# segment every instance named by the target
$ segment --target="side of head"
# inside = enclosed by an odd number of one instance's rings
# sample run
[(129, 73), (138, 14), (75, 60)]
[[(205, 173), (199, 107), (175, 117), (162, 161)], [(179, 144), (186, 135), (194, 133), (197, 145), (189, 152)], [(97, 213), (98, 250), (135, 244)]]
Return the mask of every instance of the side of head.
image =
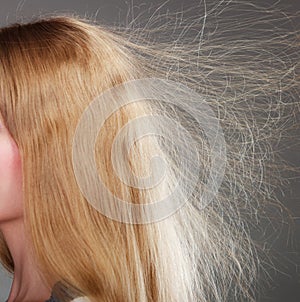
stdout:
[[(108, 259), (109, 240), (112, 240), (110, 233), (116, 226), (90, 206), (84, 199), (76, 183), (72, 167), (72, 141), (79, 118), (85, 108), (94, 97), (102, 91), (127, 79), (130, 68), (130, 62), (121, 52), (105, 32), (71, 18), (63, 17), (40, 21), (24, 25), (17, 24), (0, 30), (0, 42), (1, 114), (8, 131), (1, 130), (1, 173), (5, 179), (1, 180), (1, 185), (9, 190), (8, 194), (17, 190), (8, 187), (7, 182), (16, 183), (11, 179), (22, 173), (18, 159), (14, 157), (18, 150), (23, 164), (24, 218), (33, 245), (33, 249), (41, 264), (41, 268), (50, 273), (48, 277), (54, 280), (66, 280), (75, 286), (80, 284), (87, 292), (99, 292), (99, 287), (105, 287), (107, 274), (113, 274), (115, 264), (113, 258)], [(8, 200), (1, 200), (1, 222), (9, 216), (20, 214), (20, 202), (13, 203), (13, 195), (6, 196), (1, 188), (1, 197)], [(5, 263), (8, 268), (13, 269), (13, 263)], [(99, 280), (93, 284), (92, 277)], [(99, 270), (96, 274), (92, 269)]]
[[(16, 24), (0, 30), (0, 105), (2, 117), (11, 136), (18, 147), (22, 170), (17, 159), (11, 159), (20, 171), (23, 182), (24, 218), (26, 228), (33, 247), (32, 251), (40, 266), (41, 272), (50, 283), (59, 281), (98, 301), (143, 301), (151, 297), (156, 301), (172, 296), (176, 299), (187, 298), (189, 294), (186, 289), (179, 290), (179, 284), (171, 283), (171, 273), (167, 279), (167, 270), (172, 268), (171, 259), (160, 263), (160, 257), (172, 247), (155, 239), (161, 233), (174, 234), (175, 230), (167, 227), (172, 219), (165, 225), (129, 225), (111, 220), (100, 213), (86, 201), (76, 182), (72, 164), (72, 143), (76, 127), (83, 111), (95, 97), (105, 90), (139, 75), (138, 65), (133, 56), (126, 52), (118, 38), (106, 30), (69, 17), (53, 17), (26, 24)], [(118, 113), (108, 118), (104, 128), (99, 134), (96, 152), (99, 172), (108, 186), (117, 194), (122, 192), (134, 203), (141, 203), (137, 189), (123, 189), (122, 184), (116, 180), (110, 158), (110, 151), (115, 134), (131, 118), (145, 112), (146, 106), (132, 104), (121, 109)], [(2, 261), (8, 269), (13, 270), (13, 263), (2, 237)], [(179, 259), (181, 254), (178, 240), (175, 236), (172, 245), (177, 244), (178, 252), (173, 248), (173, 255)], [(144, 167), (145, 157), (136, 162), (136, 167)], [(10, 148), (3, 156), (8, 160), (13, 154)], [(177, 262), (177, 266), (187, 260), (183, 258)], [(7, 208), (7, 203), (3, 202), (3, 207)]]

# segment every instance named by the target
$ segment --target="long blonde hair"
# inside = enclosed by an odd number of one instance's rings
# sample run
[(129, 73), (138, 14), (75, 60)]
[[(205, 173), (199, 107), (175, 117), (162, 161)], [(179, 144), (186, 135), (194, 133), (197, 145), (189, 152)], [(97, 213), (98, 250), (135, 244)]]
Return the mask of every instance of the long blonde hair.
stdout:
[[(224, 16), (224, 27), (216, 31), (208, 22), (208, 14), (205, 33), (203, 19), (199, 18), (192, 23), (188, 19), (175, 27), (170, 26), (172, 15), (167, 15), (166, 22), (151, 29), (145, 27), (125, 29), (101, 26), (75, 16), (55, 16), (45, 17), (23, 24), (14, 24), (0, 30), (0, 109), (6, 124), (19, 148), (23, 164), (23, 182), (26, 228), (32, 243), (32, 251), (39, 264), (41, 273), (49, 283), (59, 280), (58, 296), (64, 301), (66, 297), (60, 296), (63, 290), (69, 290), (70, 297), (74, 294), (88, 297), (92, 301), (198, 301), (255, 300), (255, 282), (258, 272), (257, 249), (250, 235), (249, 226), (264, 210), (265, 205), (278, 200), (272, 190), (282, 181), (277, 174), (280, 164), (277, 155), (272, 149), (273, 142), (293, 124), (292, 119), (287, 123), (290, 113), (295, 114), (299, 81), (295, 74), (299, 57), (294, 37), (279, 30), (270, 37), (258, 35), (251, 39), (242, 39), (241, 29), (246, 31), (251, 19), (246, 18), (237, 30)], [(210, 106), (221, 126), (226, 143), (225, 173), (222, 177), (222, 185), (210, 203), (202, 205), (201, 194), (209, 177), (207, 171), (212, 164), (210, 148), (205, 134), (184, 109), (186, 104), (182, 103), (182, 109), (157, 101), (150, 104), (145, 100), (124, 106), (108, 118), (98, 135), (95, 150), (98, 171), (104, 183), (114, 195), (134, 204), (141, 204), (161, 199), (176, 181), (176, 168), (180, 163), (179, 149), (184, 148), (188, 157), (196, 146), (200, 160), (198, 164), (200, 175), (189, 174), (189, 182), (199, 179), (194, 190), (182, 207), (165, 219), (146, 224), (126, 223), (108, 218), (89, 203), (77, 183), (72, 160), (73, 140), (79, 120), (87, 106), (100, 94), (108, 89), (129, 81), (149, 77), (175, 81), (187, 86), (199, 95), (199, 99)], [(173, 120), (178, 118), (198, 144), (186, 145), (172, 128), (164, 129), (169, 139), (160, 144), (158, 138), (146, 138), (131, 154), (129, 167), (143, 175), (150, 171), (149, 162), (155, 151), (161, 151), (173, 169), (168, 175), (167, 185), (147, 194), (142, 190), (125, 185), (117, 178), (112, 165), (111, 150), (116, 135), (128, 121), (142, 115), (153, 116), (158, 113)], [(1, 262), (12, 273), (14, 265), (5, 241), (1, 238)], [(256, 26), (265, 25), (273, 18), (262, 14), (256, 21)], [(202, 107), (195, 104), (193, 117), (203, 117)], [(98, 202), (113, 203), (108, 195), (98, 196)], [(124, 167), (125, 156), (121, 152), (117, 164)], [(183, 34), (186, 29), (197, 31), (191, 36)], [(148, 123), (160, 128), (159, 120), (152, 120)], [(131, 134), (139, 131), (137, 123)], [(280, 52), (287, 43), (286, 54)], [(165, 91), (173, 96), (175, 91)], [(209, 13), (214, 16), (216, 8)], [(230, 29), (233, 36), (227, 35)]]

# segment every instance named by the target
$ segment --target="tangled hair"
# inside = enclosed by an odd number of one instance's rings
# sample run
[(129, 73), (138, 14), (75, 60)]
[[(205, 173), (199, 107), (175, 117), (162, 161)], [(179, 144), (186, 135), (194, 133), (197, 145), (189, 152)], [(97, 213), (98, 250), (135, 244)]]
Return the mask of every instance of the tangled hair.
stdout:
[[(32, 243), (32, 252), (39, 265), (42, 276), (50, 285), (58, 281), (55, 293), (63, 301), (78, 295), (85, 296), (91, 301), (170, 301), (174, 302), (201, 301), (255, 301), (260, 261), (258, 246), (252, 238), (250, 228), (252, 224), (257, 224), (269, 206), (280, 207), (274, 190), (283, 184), (281, 173), (284, 163), (275, 147), (280, 138), (286, 137), (295, 126), (299, 107), (298, 93), (299, 85), (299, 30), (290, 31), (285, 26), (293, 19), (275, 10), (262, 10), (254, 6), (222, 1), (209, 7), (201, 17), (167, 13), (163, 16), (152, 16), (146, 24), (138, 27), (136, 19), (126, 27), (105, 26), (74, 16), (44, 16), (30, 22), (14, 24), (0, 29), (0, 108), (6, 125), (19, 148), (22, 160), (25, 215), (24, 219), (27, 233)], [(183, 160), (189, 161), (191, 173), (187, 175), (188, 184), (182, 184), (182, 199), (187, 199), (182, 207), (164, 219), (150, 223), (126, 223), (106, 217), (89, 202), (78, 185), (72, 161), (73, 141), (79, 120), (87, 106), (101, 93), (126, 82), (143, 78), (157, 78), (174, 82), (189, 88), (185, 103), (181, 101), (180, 106), (157, 100), (144, 100), (126, 105), (107, 118), (97, 137), (95, 152), (97, 167), (101, 179), (113, 194), (131, 203), (140, 205), (162, 199), (174, 186)], [(160, 152), (171, 167), (164, 183), (146, 192), (138, 187), (128, 186), (118, 179), (112, 163), (111, 152), (116, 135), (131, 120), (141, 115), (149, 117), (148, 126), (165, 132), (164, 138), (153, 136), (142, 139), (127, 155), (124, 147), (139, 130), (139, 123), (133, 124), (123, 139), (117, 159), (117, 167), (125, 167), (125, 163), (141, 176), (161, 167), (149, 164), (151, 157)], [(213, 154), (206, 133), (195, 121), (203, 119), (203, 108), (199, 103), (208, 105), (215, 114), (215, 121), (219, 123), (226, 143), (226, 157), (220, 159), (225, 169), (221, 184), (210, 203), (203, 204), (202, 193), (207, 187)], [(161, 119), (150, 119), (158, 114), (166, 119), (179, 121), (197, 144), (189, 144), (177, 134), (176, 129), (161, 124)], [(1, 236), (1, 262), (9, 271), (14, 272), (14, 263), (4, 240)], [(112, 195), (98, 194), (93, 181), (88, 179), (91, 190), (99, 203), (114, 204)], [(196, 150), (199, 158), (198, 164), (180, 156), (183, 148), (187, 157)], [(197, 181), (191, 196), (184, 196), (189, 183)], [(165, 91), (166, 97), (175, 98), (179, 91)], [(121, 170), (128, 180), (134, 177), (132, 172)], [(190, 102), (196, 93), (199, 97), (198, 102)], [(194, 167), (200, 171), (199, 175), (193, 174)], [(104, 109), (110, 104), (101, 104), (100, 109)], [(238, 12), (236, 19), (232, 17), (233, 11)], [(192, 108), (192, 117), (186, 108)]]

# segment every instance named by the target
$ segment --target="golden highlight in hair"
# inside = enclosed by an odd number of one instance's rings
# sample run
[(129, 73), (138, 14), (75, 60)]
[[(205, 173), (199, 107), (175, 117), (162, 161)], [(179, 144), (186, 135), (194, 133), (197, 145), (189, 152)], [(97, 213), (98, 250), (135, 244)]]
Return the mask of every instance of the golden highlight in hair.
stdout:
[[(299, 59), (299, 44), (296, 33), (287, 33), (284, 29), (270, 32), (267, 27), (275, 20), (286, 20), (282, 14), (260, 14), (252, 25), (253, 18), (245, 13), (239, 27), (226, 16), (224, 8), (216, 7), (203, 18), (180, 20), (178, 16), (166, 15), (164, 24), (153, 18), (153, 27), (129, 28), (105, 27), (75, 16), (45, 16), (26, 23), (17, 23), (0, 29), (0, 108), (8, 129), (18, 145), (22, 159), (25, 220), (26, 231), (32, 243), (32, 252), (39, 265), (41, 273), (50, 285), (56, 283), (55, 292), (62, 301), (79, 296), (85, 296), (91, 301), (182, 302), (201, 301), (256, 301), (255, 287), (259, 269), (258, 250), (249, 230), (269, 204), (277, 204), (274, 188), (282, 182), (279, 171), (282, 163), (273, 147), (278, 138), (287, 134), (294, 125), (293, 118), (297, 113), (299, 81), (297, 70)], [(78, 123), (84, 111), (95, 98), (108, 89), (140, 78), (158, 78), (181, 83), (198, 94), (200, 101), (209, 105), (221, 127), (226, 145), (225, 171), (220, 188), (210, 203), (203, 205), (201, 192), (207, 189), (209, 170), (213, 163), (207, 135), (195, 121), (204, 116), (200, 105), (192, 107), (194, 118), (189, 115), (185, 106), (191, 103), (187, 94), (185, 102), (181, 101), (182, 108), (156, 100), (143, 100), (125, 105), (108, 117), (98, 135), (94, 151), (99, 177), (114, 196), (136, 205), (154, 202), (163, 198), (173, 190), (182, 159), (178, 153), (180, 148), (185, 150), (186, 157), (196, 149), (199, 163), (190, 162), (191, 167), (197, 166), (200, 175), (191, 174), (185, 177), (190, 182), (197, 183), (191, 195), (177, 211), (164, 219), (150, 223), (126, 223), (106, 217), (89, 202), (79, 188), (72, 161), (73, 140)], [(127, 165), (132, 171), (121, 171), (129, 181), (134, 175), (141, 177), (151, 173), (150, 161), (154, 154), (164, 155), (170, 167), (165, 183), (148, 191), (124, 184), (117, 176), (112, 161), (111, 152), (116, 135), (131, 120), (141, 116), (154, 117), (157, 113), (166, 118), (179, 120), (189, 133), (196, 145), (185, 144), (184, 138), (178, 138), (173, 128), (162, 126), (158, 120), (149, 119), (149, 126), (164, 130), (167, 135), (163, 140), (157, 136), (145, 137), (134, 145), (130, 153), (125, 154), (125, 146), (116, 157), (116, 163), (121, 169)], [(1, 262), (9, 271), (14, 272), (13, 260), (4, 240), (1, 236)], [(114, 198), (96, 193), (97, 202), (113, 206)], [(139, 129), (138, 121), (124, 137), (124, 146)], [(213, 21), (219, 17), (216, 11), (224, 14), (217, 29)], [(100, 103), (99, 107), (104, 109), (110, 104)], [(90, 190), (97, 192), (91, 180)], [(174, 90), (165, 93), (176, 97)]]

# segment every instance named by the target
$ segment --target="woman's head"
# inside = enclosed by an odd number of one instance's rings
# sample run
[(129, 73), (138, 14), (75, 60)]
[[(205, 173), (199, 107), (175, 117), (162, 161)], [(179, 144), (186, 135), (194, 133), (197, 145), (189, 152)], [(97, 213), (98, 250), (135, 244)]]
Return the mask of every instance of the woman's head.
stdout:
[[(4, 123), (9, 131), (1, 130), (1, 174), (1, 211), (1, 220), (6, 219), (5, 215), (15, 216), (19, 210), (20, 200), (14, 201), (14, 195), (21, 195), (19, 182), (21, 169), (18, 153), (19, 149), (23, 165), (25, 221), (34, 243), (36, 251), (40, 251), (42, 258), (50, 256), (47, 261), (58, 261), (52, 252), (48, 255), (49, 247), (61, 254), (85, 253), (91, 257), (91, 266), (93, 256), (83, 247), (82, 236), (86, 231), (88, 236), (95, 236), (95, 244), (99, 245), (101, 236), (109, 236), (103, 228), (100, 233), (93, 234), (92, 225), (96, 228), (95, 221), (100, 224), (101, 216), (84, 201), (76, 184), (72, 173), (71, 156), (72, 139), (76, 124), (83, 110), (96, 94), (109, 87), (127, 79), (131, 63), (122, 55), (122, 51), (104, 32), (86, 24), (66, 18), (56, 18), (25, 25), (17, 25), (1, 30), (1, 56), (1, 111)], [(68, 241), (77, 241), (77, 245), (66, 249)], [(76, 267), (80, 266), (75, 257), (69, 265)], [(88, 280), (94, 274), (90, 271), (91, 276), (85, 276), (82, 269), (82, 278)], [(102, 261), (109, 266), (109, 262), (103, 254)], [(5, 263), (12, 269), (13, 263)], [(65, 265), (63, 261), (56, 266)], [(68, 227), (72, 230), (69, 234)], [(56, 243), (51, 241), (55, 238)]]
[[(160, 254), (167, 253), (171, 246), (156, 239), (163, 233), (174, 236), (175, 229), (159, 230), (156, 225), (149, 226), (128, 225), (108, 219), (91, 206), (81, 193), (74, 175), (72, 163), (72, 143), (77, 123), (84, 110), (95, 97), (106, 89), (139, 76), (139, 66), (136, 59), (125, 48), (121, 39), (102, 28), (69, 17), (55, 17), (22, 25), (18, 24), (0, 30), (0, 42), (1, 112), (5, 123), (18, 148), (22, 164), (24, 207), (24, 220), (27, 232), (32, 244), (32, 252), (40, 264), (41, 272), (49, 282), (61, 281), (96, 299), (106, 301), (141, 301), (147, 297), (157, 301), (160, 295), (165, 298), (171, 295), (179, 299), (189, 295), (187, 289), (175, 290), (174, 285), (168, 281), (168, 286), (174, 290), (174, 295), (159, 279), (160, 274), (162, 279), (172, 267), (168, 261), (160, 265)], [(114, 175), (109, 152), (112, 146), (113, 139), (117, 132), (128, 120), (146, 112), (146, 104), (132, 104), (126, 106), (105, 121), (105, 127), (99, 132), (96, 153), (99, 172), (106, 185), (117, 195), (124, 194), (134, 203), (140, 203), (142, 196), (136, 188), (124, 189)], [(145, 144), (144, 153), (137, 163), (132, 163), (139, 173), (146, 165), (146, 153), (155, 147)], [(12, 271), (13, 264), (3, 240), (3, 260), (6, 267)], [(178, 259), (177, 267), (188, 259)], [(181, 253), (178, 245), (178, 251), (173, 250), (174, 255)], [(184, 283), (183, 276), (179, 276), (178, 281)], [(173, 244), (180, 244), (175, 236)]]

